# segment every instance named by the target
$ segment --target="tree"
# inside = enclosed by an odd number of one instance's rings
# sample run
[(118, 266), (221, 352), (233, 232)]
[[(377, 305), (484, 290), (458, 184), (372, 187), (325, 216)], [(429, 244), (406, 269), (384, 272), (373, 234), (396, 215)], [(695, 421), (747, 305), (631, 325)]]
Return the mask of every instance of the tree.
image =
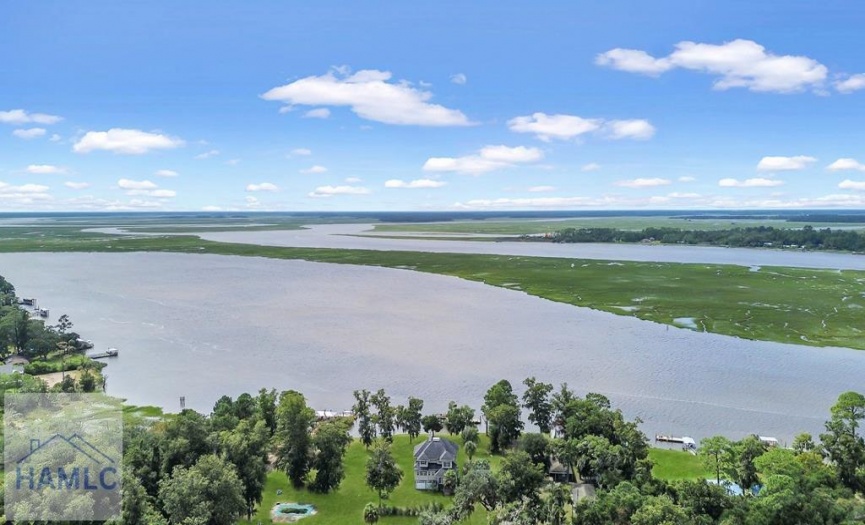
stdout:
[(528, 454), (532, 461), (534, 463), (542, 466), (545, 472), (550, 468), (550, 444), (548, 439), (544, 434), (536, 433), (528, 433), (522, 435), (518, 441), (518, 449)]
[(223, 395), (215, 404), (210, 417), (211, 426), (216, 432), (233, 429), (238, 423), (238, 419), (235, 414), (235, 409), (234, 402), (230, 396)]
[(537, 380), (533, 377), (524, 379), (523, 383), (527, 388), (522, 397), (523, 405), (529, 412), (528, 417), (529, 421), (536, 425), (542, 434), (549, 434), (551, 430), (553, 411), (553, 406), (550, 400), (550, 395), (553, 389), (553, 385), (535, 381)]
[(512, 446), (519, 437), (524, 425), (520, 417), (520, 412), (518, 407), (510, 404), (501, 404), (488, 411), (487, 416), (489, 423), (489, 432), (491, 443), (491, 452), (496, 453), (500, 452)]
[(855, 392), (845, 392), (839, 396), (838, 400), (831, 410), (831, 418), (825, 425), (827, 432), (820, 435), (826, 455), (835, 466), (839, 482), (850, 489), (859, 490), (863, 489), (863, 481), (858, 471), (865, 465), (865, 440), (855, 432), (865, 414), (865, 397)]
[(569, 389), (567, 383), (563, 383), (558, 392), (552, 394), (551, 399), (551, 403), (553, 426), (563, 427), (567, 417), (568, 407), (573, 400), (577, 398), (573, 391)]
[(271, 435), (275, 434), (277, 425), (276, 418), (276, 405), (278, 396), (276, 390), (272, 388), (269, 392), (263, 387), (255, 399), (256, 403), (256, 411), (265, 423)]
[(175, 468), (170, 478), (163, 479), (160, 483), (159, 496), (164, 510), (171, 524), (185, 525), (189, 523), (212, 525), (233, 525), (245, 509), (242, 484), (238, 478), (233, 465), (214, 455), (207, 455), (201, 457), (195, 465), (189, 468), (181, 466)]
[(539, 491), (545, 480), (545, 472), (542, 465), (535, 464), (527, 453), (522, 451), (515, 451), (508, 454), (503, 458), (498, 476), (499, 480), (499, 495), (504, 502), (516, 502), (526, 498), (534, 504), (539, 502)]
[(163, 517), (156, 509), (150, 497), (138, 478), (126, 470), (123, 471), (122, 485), (123, 489), (121, 507), (121, 519), (123, 524), (160, 525), (166, 525), (167, 523)]
[(472, 425), (475, 415), (475, 411), (467, 405), (457, 406), (456, 402), (450, 401), (444, 424), (448, 432), (453, 435), (460, 434), (466, 428)]
[(5, 338), (3, 345), (9, 344), (13, 346), (18, 354), (25, 353), (29, 342), (31, 338), (31, 325), (25, 311), (17, 308), (13, 308), (4, 315), (0, 322), (0, 332)]
[(261, 502), (267, 475), (267, 457), (269, 438), (269, 430), (264, 421), (258, 418), (242, 419), (233, 429), (222, 431), (220, 435), (220, 448), (226, 460), (234, 465), (243, 487), (242, 492), (246, 510), (247, 520), (250, 520), (256, 505)]
[(693, 519), (680, 507), (674, 504), (672, 500), (666, 495), (650, 497), (631, 517), (631, 525), (693, 525)]
[(315, 477), (310, 486), (311, 490), (322, 493), (326, 493), (337, 489), (345, 475), (343, 461), (347, 448), (351, 442), (351, 437), (349, 433), (350, 424), (343, 420), (331, 420), (320, 424), (316, 429), (313, 435), (313, 448), (315, 452), (312, 467), (316, 472)]
[(489, 463), (485, 460), (478, 460), (477, 462), (473, 462), (462, 476), (454, 496), (454, 517), (456, 522), (468, 517), (473, 511), (476, 504), (480, 504), (488, 511), (492, 511), (497, 505), (499, 501), (499, 480), (492, 472)]
[(440, 417), (438, 415), (430, 414), (422, 418), (422, 425), (424, 432), (430, 434), (435, 435), (436, 432), (440, 432), (443, 428), (443, 424)]
[(281, 394), (277, 408), (277, 463), (284, 470), (294, 486), (299, 487), (303, 485), (310, 468), (311, 437), (310, 432), (315, 419), (315, 412), (307, 406), (304, 396), (297, 391), (286, 391)]
[(370, 399), (371, 404), (376, 408), (377, 412), (373, 417), (373, 422), (377, 425), (380, 436), (388, 442), (393, 442), (393, 437), (396, 413), (390, 404), (390, 399), (386, 394), (384, 389), (379, 389)]
[(716, 482), (720, 484), (721, 472), (725, 458), (732, 447), (732, 442), (724, 436), (715, 436), (701, 440), (698, 453), (704, 466), (716, 474)]
[(379, 520), (378, 508), (372, 503), (367, 503), (363, 510), (363, 517), (364, 523), (371, 524), (377, 523)]
[(422, 418), (423, 400), (409, 396), (408, 403), (404, 410), (402, 418), (405, 430), (409, 437), (411, 442), (420, 434), (422, 427)]
[(79, 385), (82, 392), (89, 393), (94, 392), (96, 388), (96, 379), (93, 373), (86, 369), (81, 375), (79, 379)]
[(57, 331), (61, 336), (64, 336), (72, 329), (73, 325), (67, 314), (64, 314), (60, 316), (55, 327)]
[(460, 435), (464, 444), (471, 442), (478, 444), (479, 442), (479, 434), (477, 429), (474, 425), (464, 428)]
[(796, 435), (793, 441), (792, 446), (793, 450), (798, 454), (814, 451), (817, 447), (814, 442), (811, 433), (801, 433)]
[(185, 409), (176, 416), (166, 422), (163, 438), (160, 442), (161, 448), (161, 458), (162, 462), (161, 471), (163, 477), (167, 477), (178, 466), (191, 467), (204, 455), (212, 453), (214, 446), (210, 433), (207, 419), (199, 413), (189, 409)]
[(443, 493), (446, 495), (451, 495), (455, 489), (458, 483), (458, 477), (457, 473), (455, 469), (451, 469), (446, 471), (443, 477)]
[(464, 443), (464, 450), (470, 462), (477, 450), (477, 443), (469, 441)]
[(730, 480), (738, 484), (742, 489), (743, 495), (747, 495), (751, 494), (751, 488), (759, 482), (759, 477), (755, 461), (760, 456), (766, 451), (766, 445), (759, 440), (756, 436), (748, 436), (732, 445), (727, 454), (722, 468), (724, 472)]
[(376, 429), (373, 423), (370, 411), (370, 391), (364, 390), (356, 390), (353, 394), (356, 400), (352, 410), (357, 421), (359, 435), (365, 447), (369, 448), (376, 436)]
[(382, 499), (386, 499), (391, 492), (398, 486), (403, 476), (403, 472), (397, 464), (391, 452), (388, 442), (380, 442), (373, 449), (366, 466), (366, 484), (379, 495), (379, 508), (381, 505)]

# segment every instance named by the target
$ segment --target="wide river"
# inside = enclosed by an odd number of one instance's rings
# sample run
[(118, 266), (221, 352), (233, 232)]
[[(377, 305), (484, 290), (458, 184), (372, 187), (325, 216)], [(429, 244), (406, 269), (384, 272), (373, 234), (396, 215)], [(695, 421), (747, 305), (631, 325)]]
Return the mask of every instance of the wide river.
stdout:
[[(847, 253), (807, 252), (796, 250), (733, 248), (666, 245), (582, 243), (564, 244), (533, 242), (482, 242), (459, 239), (465, 235), (454, 235), (452, 240), (401, 239), (383, 237), (406, 234), (381, 233), (381, 238), (372, 237), (372, 225), (364, 224), (310, 225), (306, 230), (266, 231), (196, 232), (201, 238), (215, 241), (278, 246), (380, 250), (397, 250), (431, 252), (490, 254), (517, 256), (556, 257), (615, 260), (688, 263), (729, 264), (749, 266), (778, 266), (865, 270), (865, 256)], [(117, 232), (117, 229), (96, 229), (96, 231)]]
[[(208, 413), (218, 397), (256, 391), (261, 387), (300, 390), (316, 409), (350, 409), (353, 389), (385, 387), (395, 403), (403, 403), (409, 394), (425, 399), (427, 411), (441, 411), (451, 399), (479, 408), (486, 388), (499, 379), (508, 378), (520, 392), (522, 379), (530, 375), (555, 384), (566, 382), (581, 394), (592, 390), (608, 395), (630, 418), (641, 417), (646, 434), (671, 433), (701, 437), (721, 433), (735, 438), (754, 432), (788, 441), (801, 430), (818, 434), (839, 392), (864, 388), (865, 352), (758, 342), (689, 331), (548, 301), (518, 292), (453, 278), (401, 270), (258, 258), (152, 253), (113, 254), (33, 253), (0, 255), (0, 273), (16, 285), (19, 295), (35, 297), (52, 312), (52, 320), (67, 312), (80, 333), (102, 349), (113, 346), (122, 351), (108, 366), (108, 391), (135, 404), (154, 404), (175, 411), (184, 395), (188, 406)], [(774, 264), (757, 258), (745, 264)], [(207, 237), (224, 237), (235, 234), (211, 233)], [(751, 254), (785, 254), (760, 250)]]

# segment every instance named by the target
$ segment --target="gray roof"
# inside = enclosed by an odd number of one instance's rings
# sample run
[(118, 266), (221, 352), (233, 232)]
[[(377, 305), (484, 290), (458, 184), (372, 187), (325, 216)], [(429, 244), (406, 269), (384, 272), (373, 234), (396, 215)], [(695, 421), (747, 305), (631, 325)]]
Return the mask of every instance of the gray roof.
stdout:
[(414, 447), (414, 455), (415, 461), (425, 461), (439, 463), (443, 461), (455, 461), (458, 449), (457, 445), (451, 441), (435, 437)]

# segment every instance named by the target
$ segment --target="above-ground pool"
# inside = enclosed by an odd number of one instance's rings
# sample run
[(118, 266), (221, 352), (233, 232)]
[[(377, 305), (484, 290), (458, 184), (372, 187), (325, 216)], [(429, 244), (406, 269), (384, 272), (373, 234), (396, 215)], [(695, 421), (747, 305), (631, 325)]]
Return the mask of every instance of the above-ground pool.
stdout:
[(274, 523), (293, 523), (305, 517), (313, 515), (317, 512), (313, 505), (298, 503), (276, 503), (271, 511), (271, 518)]

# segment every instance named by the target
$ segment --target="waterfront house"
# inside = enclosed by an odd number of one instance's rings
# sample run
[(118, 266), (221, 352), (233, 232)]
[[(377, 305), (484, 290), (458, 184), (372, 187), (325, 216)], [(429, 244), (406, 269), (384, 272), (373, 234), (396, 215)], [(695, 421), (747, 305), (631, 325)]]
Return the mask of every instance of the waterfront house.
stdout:
[(456, 459), (458, 447), (454, 442), (438, 437), (432, 437), (426, 441), (414, 447), (414, 457), (415, 487), (419, 490), (439, 490), (443, 487), (445, 473), (449, 470), (457, 469)]

